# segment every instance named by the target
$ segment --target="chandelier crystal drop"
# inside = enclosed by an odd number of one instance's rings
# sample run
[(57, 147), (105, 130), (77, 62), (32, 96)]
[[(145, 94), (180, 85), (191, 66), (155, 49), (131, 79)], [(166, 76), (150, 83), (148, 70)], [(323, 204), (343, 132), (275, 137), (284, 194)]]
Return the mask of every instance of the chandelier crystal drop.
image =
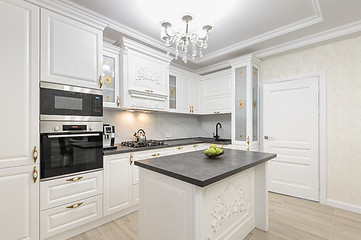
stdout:
[[(186, 23), (186, 28), (184, 34), (179, 31), (174, 32), (172, 28), (172, 24), (167, 21), (163, 21), (160, 23), (161, 27), (161, 40), (164, 41), (167, 47), (171, 47), (175, 46), (175, 59), (178, 59), (181, 54), (183, 62), (187, 64), (187, 60), (188, 46), (191, 45), (192, 47), (192, 59), (195, 59), (198, 54), (199, 57), (203, 57), (202, 48), (206, 49), (208, 46), (207, 40), (208, 41), (209, 32), (212, 28), (212, 26), (208, 25), (203, 26), (202, 30), (205, 32), (205, 36), (201, 37), (197, 32), (189, 33), (189, 23), (194, 19), (190, 14), (186, 14), (182, 17), (182, 21)], [(170, 51), (167, 51), (168, 56)]]

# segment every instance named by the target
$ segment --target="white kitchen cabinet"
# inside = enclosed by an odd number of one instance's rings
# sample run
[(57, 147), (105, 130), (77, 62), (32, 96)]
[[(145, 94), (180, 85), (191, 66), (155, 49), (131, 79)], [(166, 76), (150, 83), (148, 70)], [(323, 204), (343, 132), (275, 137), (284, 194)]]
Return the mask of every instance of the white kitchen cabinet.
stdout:
[(78, 227), (96, 220), (102, 217), (102, 195), (98, 195), (93, 197), (81, 200), (64, 205), (49, 209), (41, 212), (40, 230), (41, 234), (41, 239), (45, 239)]
[(45, 9), (41, 9), (41, 81), (58, 83), (62, 84), (79, 86), (98, 89), (102, 87), (102, 63), (103, 33), (103, 29), (99, 29), (81, 22), (72, 19)]
[(40, 184), (40, 204), (41, 210), (44, 210), (61, 205), (68, 204), (72, 202), (91, 197), (98, 195), (102, 193), (103, 185), (103, 171), (97, 171), (84, 174), (79, 174), (42, 182)]
[(0, 190), (1, 194), (0, 201), (1, 210), (0, 219), (0, 225), (1, 239), (31, 239), (35, 240), (39, 239), (39, 178), (34, 180), (33, 174), (40, 169), (38, 165), (27, 165), (29, 166), (24, 166), (0, 169)]
[(232, 110), (232, 84), (231, 77), (232, 79), (231, 70), (226, 70), (208, 75), (202, 77), (202, 95), (205, 96), (201, 99), (203, 100), (202, 105), (202, 112), (205, 114), (211, 114), (230, 113)]
[(169, 82), (170, 86), (169, 95), (172, 96), (171, 88), (172, 86), (172, 79), (173, 77), (176, 81), (175, 96), (175, 100), (170, 99), (170, 104), (175, 101), (176, 107), (174, 108), (170, 105), (170, 112), (186, 113), (201, 114), (201, 82), (198, 78), (198, 76), (190, 75), (186, 72), (172, 69), (169, 76)]
[(121, 56), (122, 73), (121, 82), (121, 107), (125, 108), (151, 110), (167, 111), (169, 104), (168, 94), (169, 88), (169, 65), (172, 58), (163, 53), (138, 43), (125, 38), (123, 38), (123, 50)]
[(119, 75), (120, 77), (120, 64), (119, 60), (121, 51), (120, 48), (113, 45), (104, 43), (103, 54), (103, 106), (109, 108), (118, 108), (120, 105), (120, 99), (119, 90), (120, 80)]
[(0, 143), (1, 148), (0, 155), (0, 168), (33, 164), (34, 162), (39, 163), (39, 157), (34, 158), (33, 154), (37, 155), (39, 148), (39, 58), (39, 8), (31, 4), (18, 0), (12, 1), (0, 0), (0, 30), (1, 34), (0, 43), (0, 75), (3, 76), (3, 83), (0, 88), (0, 98), (2, 109), (0, 129), (1, 134)]
[(232, 112), (232, 144), (238, 144), (252, 148), (255, 146), (259, 146), (259, 76), (260, 68), (258, 64), (259, 60), (251, 55), (241, 59), (235, 60), (231, 62), (232, 68), (233, 103)]
[(123, 154), (104, 156), (104, 169), (103, 167), (104, 175), (103, 202), (104, 216), (117, 212), (132, 206), (132, 200), (133, 196), (132, 191), (133, 186), (132, 179), (132, 169), (133, 157), (131, 153), (125, 153)]

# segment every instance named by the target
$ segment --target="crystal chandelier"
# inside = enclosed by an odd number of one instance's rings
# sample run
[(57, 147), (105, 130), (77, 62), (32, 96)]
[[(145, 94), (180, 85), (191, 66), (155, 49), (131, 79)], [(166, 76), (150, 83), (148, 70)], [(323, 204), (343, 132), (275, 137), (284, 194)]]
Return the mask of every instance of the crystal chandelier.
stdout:
[[(205, 31), (205, 36), (203, 37), (196, 33), (195, 32), (191, 33), (188, 32), (188, 28), (189, 22), (193, 21), (193, 17), (189, 14), (185, 14), (182, 19), (186, 24), (186, 28), (184, 34), (178, 31), (174, 32), (172, 28), (172, 24), (167, 21), (163, 21), (160, 23), (161, 27), (161, 37), (162, 41), (164, 41), (166, 46), (169, 47), (175, 46), (175, 59), (178, 59), (180, 52), (182, 52), (182, 60), (187, 64), (187, 59), (188, 45), (192, 45), (192, 59), (195, 59), (198, 53), (200, 58), (203, 56), (202, 52), (202, 48), (206, 49), (208, 46), (207, 42), (208, 40), (208, 34), (212, 27), (213, 26), (207, 25), (203, 26), (202, 30)], [(169, 54), (169, 51), (166, 52)]]

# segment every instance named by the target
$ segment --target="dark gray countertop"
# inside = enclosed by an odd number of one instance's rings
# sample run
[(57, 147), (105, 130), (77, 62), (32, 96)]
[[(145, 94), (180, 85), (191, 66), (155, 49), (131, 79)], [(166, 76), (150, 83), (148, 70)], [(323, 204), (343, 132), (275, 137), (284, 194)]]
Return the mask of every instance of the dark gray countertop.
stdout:
[(231, 144), (231, 140), (229, 139), (223, 139), (220, 141), (216, 141), (212, 138), (206, 138), (199, 137), (195, 138), (186, 138), (182, 139), (164, 140), (165, 141), (165, 145), (153, 146), (136, 148), (118, 145), (117, 144), (117, 149), (109, 150), (104, 150), (104, 155), (109, 155), (125, 153), (132, 152), (148, 150), (163, 148), (165, 148), (177, 146), (194, 144), (201, 143), (206, 143), (225, 144), (223, 145)]
[(225, 153), (219, 157), (214, 159), (210, 159), (203, 155), (202, 151), (197, 151), (150, 159), (147, 160), (135, 161), (135, 165), (150, 170), (199, 186), (204, 187), (240, 172), (272, 159), (276, 157), (276, 154), (228, 149), (224, 149)]

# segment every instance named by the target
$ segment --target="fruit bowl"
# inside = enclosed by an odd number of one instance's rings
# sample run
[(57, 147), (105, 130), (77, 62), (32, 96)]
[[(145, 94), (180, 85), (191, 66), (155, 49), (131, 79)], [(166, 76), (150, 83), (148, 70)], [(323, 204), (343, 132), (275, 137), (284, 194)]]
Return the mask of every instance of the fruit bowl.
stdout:
[(222, 148), (222, 152), (218, 154), (216, 153), (206, 153), (207, 150), (204, 150), (203, 153), (206, 157), (211, 158), (215, 158), (223, 154), (224, 154), (224, 150)]

